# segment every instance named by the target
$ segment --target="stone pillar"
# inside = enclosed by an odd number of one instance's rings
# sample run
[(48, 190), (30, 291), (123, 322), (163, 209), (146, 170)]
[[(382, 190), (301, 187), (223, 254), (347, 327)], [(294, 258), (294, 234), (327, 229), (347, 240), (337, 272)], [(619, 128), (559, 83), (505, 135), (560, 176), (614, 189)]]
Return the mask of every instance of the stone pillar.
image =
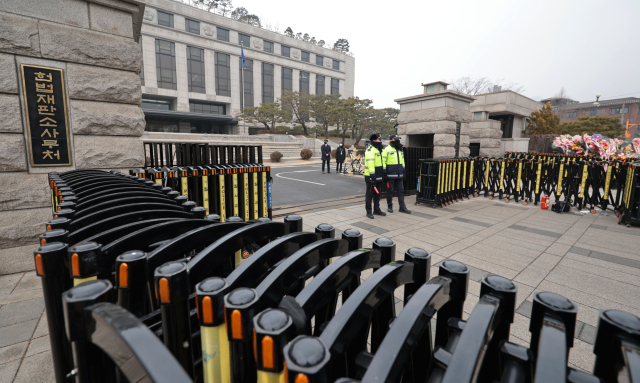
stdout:
[[(38, 237), (45, 229), (44, 223), (52, 217), (50, 196), (46, 179), (48, 172), (90, 168), (108, 169), (125, 169), (143, 166), (144, 154), (141, 136), (145, 126), (144, 115), (140, 107), (141, 97), (140, 81), (141, 53), (138, 43), (144, 3), (134, 0), (49, 0), (2, 0), (0, 5), (0, 108), (2, 115), (0, 122), (0, 247), (0, 275), (34, 269), (32, 250), (38, 246)], [(41, 165), (32, 161), (21, 67), (22, 64), (61, 70), (64, 101), (58, 100), (57, 106), (63, 106), (68, 130), (67, 140), (70, 154), (70, 165), (60, 166)], [(63, 123), (58, 122), (60, 129), (64, 129)]]
[(500, 128), (500, 123), (499, 121), (487, 119), (487, 120), (472, 121), (470, 124), (469, 137), (471, 143), (480, 143), (480, 151), (479, 155), (482, 157), (501, 157), (505, 153), (500, 149), (501, 143), (502, 132)]
[(446, 89), (446, 83), (438, 82), (436, 87), (425, 88), (425, 93), (418, 95), (394, 100), (400, 105), (400, 112), (397, 119), (398, 123), (398, 134), (402, 136), (406, 146), (415, 147), (424, 147), (433, 146), (433, 158), (451, 158), (456, 157), (456, 145), (458, 150), (457, 157), (465, 157), (469, 155), (469, 124), (472, 120), (472, 114), (470, 110), (470, 104), (475, 98), (462, 93)]

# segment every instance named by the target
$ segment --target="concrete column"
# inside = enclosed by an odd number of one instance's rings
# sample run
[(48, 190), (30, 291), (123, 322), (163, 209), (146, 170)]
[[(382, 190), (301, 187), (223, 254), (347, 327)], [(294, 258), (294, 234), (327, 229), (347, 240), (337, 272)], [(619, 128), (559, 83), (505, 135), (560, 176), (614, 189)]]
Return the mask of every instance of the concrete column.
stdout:
[(186, 52), (186, 45), (181, 43), (175, 43), (175, 47), (177, 80), (177, 90), (178, 96), (176, 106), (176, 110), (181, 111), (189, 111), (188, 81), (188, 76)]
[(312, 94), (316, 94), (316, 76), (314, 73), (310, 72), (309, 73), (309, 94), (314, 95)]
[(262, 99), (262, 62), (254, 60), (254, 69), (253, 73), (254, 87), (254, 106), (260, 106)]
[(216, 94), (215, 91), (215, 55), (214, 51), (205, 49), (204, 52), (205, 74), (205, 80), (206, 94), (214, 96)]
[(299, 84), (300, 78), (300, 71), (298, 70), (293, 70), (293, 74), (292, 79), (293, 83), (292, 90), (295, 92), (299, 92), (300, 88), (300, 82)]
[(141, 36), (142, 40), (143, 62), (144, 67), (144, 71), (145, 87), (157, 88), (157, 70), (155, 50), (155, 38), (150, 36)]

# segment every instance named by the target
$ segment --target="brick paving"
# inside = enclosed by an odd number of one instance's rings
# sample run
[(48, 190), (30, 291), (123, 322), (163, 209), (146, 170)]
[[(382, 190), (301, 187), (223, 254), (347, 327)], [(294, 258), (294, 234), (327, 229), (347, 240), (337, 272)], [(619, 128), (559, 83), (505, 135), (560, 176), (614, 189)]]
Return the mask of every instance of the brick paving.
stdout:
[[(341, 204), (334, 208), (302, 214), (306, 231), (312, 231), (319, 223), (329, 223), (335, 227), (337, 237), (346, 228), (355, 228), (363, 233), (365, 247), (378, 237), (388, 237), (397, 243), (397, 259), (410, 247), (421, 247), (432, 254), (431, 276), (437, 275), (437, 264), (447, 259), (457, 260), (469, 266), (471, 271), (469, 290), (463, 319), (467, 319), (478, 299), (481, 279), (488, 274), (497, 274), (513, 280), (518, 286), (517, 309), (510, 340), (526, 346), (530, 337), (528, 326), (533, 294), (542, 291), (550, 291), (566, 296), (578, 306), (578, 324), (576, 328), (574, 345), (569, 358), (570, 366), (591, 372), (594, 360), (592, 352), (599, 309), (618, 309), (640, 316), (640, 237), (638, 228), (617, 225), (615, 215), (571, 213), (562, 214), (541, 210), (539, 206), (526, 206), (479, 198), (454, 204), (444, 209), (409, 205), (412, 215), (396, 213), (370, 220), (364, 216), (363, 200)], [(0, 276), (0, 382), (54, 382), (47, 324), (40, 282), (33, 272)], [(402, 308), (403, 288), (398, 288), (395, 294), (398, 311)], [(361, 275), (364, 280), (371, 272)]]

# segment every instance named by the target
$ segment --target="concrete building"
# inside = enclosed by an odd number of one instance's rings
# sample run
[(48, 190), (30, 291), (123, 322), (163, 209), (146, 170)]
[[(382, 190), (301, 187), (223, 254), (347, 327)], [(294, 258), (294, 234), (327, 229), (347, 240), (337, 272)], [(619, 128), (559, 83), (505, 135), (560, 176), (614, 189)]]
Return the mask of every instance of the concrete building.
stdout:
[[(470, 126), (470, 143), (480, 144), (480, 150), (483, 151), (483, 140), (493, 148), (498, 144), (495, 140), (500, 139), (500, 155), (506, 151), (528, 151), (528, 138), (523, 138), (523, 131), (527, 124), (527, 120), (532, 112), (541, 108), (542, 104), (518, 93), (508, 90), (484, 94), (474, 96), (475, 100), (470, 104), (470, 110), (473, 114), (473, 121)], [(498, 126), (493, 122), (487, 120), (497, 121), (502, 135), (498, 136), (495, 130)], [(491, 133), (479, 131), (483, 129), (493, 129)], [(489, 144), (488, 139), (493, 140)]]
[[(631, 124), (640, 124), (640, 98), (632, 97), (607, 100), (598, 100), (597, 116), (612, 117), (619, 118), (621, 123), (626, 125), (627, 121)], [(594, 104), (595, 100), (593, 101), (564, 105), (557, 108), (561, 123), (577, 121), (578, 117), (591, 116), (596, 116), (596, 108)], [(626, 134), (626, 138), (640, 137), (640, 129), (636, 126), (631, 126)]]
[[(312, 94), (340, 94), (344, 97), (354, 96), (355, 60), (352, 56), (257, 27), (171, 0), (147, 0), (141, 32), (141, 45), (143, 53), (142, 90), (142, 105), (147, 123), (146, 132), (225, 134), (250, 134), (250, 127), (238, 123), (237, 116), (241, 111), (240, 57), (242, 44), (246, 61), (243, 73), (244, 87), (244, 107), (257, 106), (264, 102), (276, 102), (284, 90), (307, 91)], [(255, 130), (264, 129), (256, 125)]]

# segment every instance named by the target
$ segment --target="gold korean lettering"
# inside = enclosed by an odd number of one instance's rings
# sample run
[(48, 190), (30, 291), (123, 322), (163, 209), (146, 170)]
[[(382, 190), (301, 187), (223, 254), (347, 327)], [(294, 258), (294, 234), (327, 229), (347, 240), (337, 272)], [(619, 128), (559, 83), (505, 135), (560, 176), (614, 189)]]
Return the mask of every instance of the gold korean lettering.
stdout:
[(50, 150), (51, 148), (52, 150), (53, 146), (59, 146), (57, 142), (57, 140), (48, 140), (44, 139), (43, 142), (42, 146), (48, 146)]
[(51, 137), (56, 138), (59, 134), (56, 129), (52, 129), (53, 133), (53, 135), (50, 133), (48, 129), (44, 129), (46, 130), (41, 134), (41, 137), (45, 137), (43, 136), (48, 135), (48, 137)]
[(49, 117), (45, 117), (44, 119), (40, 120), (40, 126), (57, 127), (57, 122)]
[(56, 157), (57, 157), (58, 160), (60, 160), (60, 156), (59, 151), (58, 149), (55, 153), (55, 155), (53, 151), (45, 150), (44, 153), (43, 159), (46, 159), (48, 156), (52, 161), (53, 159), (52, 155)]
[(54, 104), (55, 102), (55, 96), (53, 95), (51, 95), (37, 94), (37, 103), (44, 102), (42, 103), (50, 104)]
[(54, 106), (42, 105), (38, 105), (38, 114), (43, 115), (54, 115), (53, 111), (57, 110)]
[(52, 84), (36, 83), (36, 92), (41, 93), (53, 93), (53, 86)]
[(52, 82), (52, 75), (51, 73), (47, 73), (37, 72), (33, 74), (37, 75), (36, 76), (35, 80), (38, 81)]

